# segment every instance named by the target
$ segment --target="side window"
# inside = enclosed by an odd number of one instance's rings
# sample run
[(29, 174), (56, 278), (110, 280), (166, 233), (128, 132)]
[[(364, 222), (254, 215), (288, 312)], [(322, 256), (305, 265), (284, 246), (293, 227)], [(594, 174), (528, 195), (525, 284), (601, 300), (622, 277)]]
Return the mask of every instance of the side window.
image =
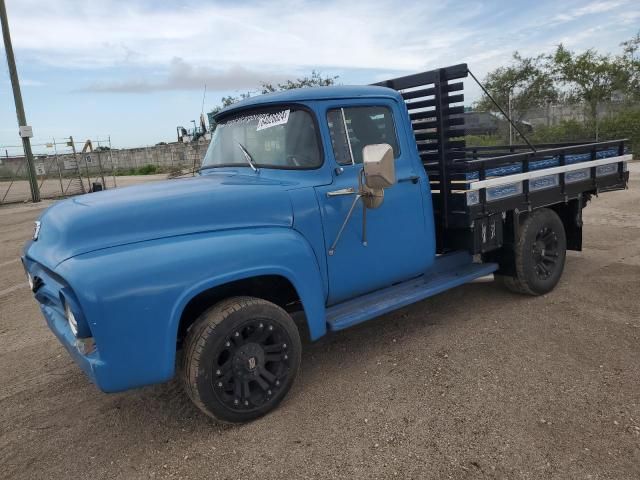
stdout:
[(328, 110), (327, 118), (334, 154), (337, 161), (340, 165), (357, 164), (362, 163), (362, 150), (366, 145), (384, 143), (391, 145), (397, 159), (399, 151), (392, 113), (389, 108), (381, 106), (371, 107), (353, 107)]

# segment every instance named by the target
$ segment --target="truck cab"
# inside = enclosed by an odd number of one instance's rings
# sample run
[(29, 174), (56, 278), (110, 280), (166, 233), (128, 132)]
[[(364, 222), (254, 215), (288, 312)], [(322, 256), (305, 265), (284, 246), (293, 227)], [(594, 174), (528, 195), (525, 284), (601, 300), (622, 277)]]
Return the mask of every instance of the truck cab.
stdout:
[[(323, 273), (328, 305), (416, 276), (426, 271), (434, 260), (435, 242), (429, 185), (407, 122), (406, 108), (400, 95), (392, 89), (373, 87), (312, 88), (260, 97), (244, 102), (220, 114), (210, 149), (203, 160), (202, 175), (218, 175), (230, 168), (250, 177), (286, 180), (293, 199), (294, 228), (298, 228), (310, 242)], [(338, 240), (339, 234), (356, 196), (363, 166), (363, 146), (386, 143), (391, 147), (397, 184), (384, 191), (384, 208), (369, 209), (365, 227), (367, 239), (363, 238), (364, 208), (354, 209)], [(322, 229), (316, 236), (306, 231), (307, 225)], [(251, 157), (255, 172), (246, 158)]]
[[(454, 142), (464, 131), (451, 132), (450, 127), (460, 124), (450, 103), (461, 102), (454, 79), (463, 71), (459, 66), (370, 86), (308, 88), (252, 97), (219, 112), (209, 147), (196, 177), (99, 192), (59, 202), (42, 214), (22, 257), (30, 285), (48, 324), (88, 376), (106, 393), (170, 380), (178, 370), (190, 399), (205, 413), (224, 422), (245, 422), (266, 414), (281, 402), (296, 377), (301, 357), (301, 331), (313, 340), (494, 272), (513, 290), (538, 296), (551, 291), (560, 278), (567, 248), (580, 249), (582, 208), (590, 194), (625, 187), (628, 176), (624, 162), (630, 158), (622, 141), (586, 146), (568, 146), (519, 159), (520, 152), (483, 158)], [(541, 175), (535, 172), (536, 161), (558, 161)], [(568, 174), (587, 171), (588, 178), (572, 181)], [(567, 160), (589, 152), (578, 167)], [(420, 93), (415, 81), (435, 84)], [(537, 189), (538, 178), (543, 178), (548, 186)], [(609, 173), (597, 175), (604, 166)]]

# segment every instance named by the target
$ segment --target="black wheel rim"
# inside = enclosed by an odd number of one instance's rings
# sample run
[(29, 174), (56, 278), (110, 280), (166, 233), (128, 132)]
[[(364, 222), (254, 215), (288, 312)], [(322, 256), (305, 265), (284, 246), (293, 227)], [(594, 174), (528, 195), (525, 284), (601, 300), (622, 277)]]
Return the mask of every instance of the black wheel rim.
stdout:
[(289, 336), (281, 326), (268, 319), (252, 319), (233, 331), (223, 342), (219, 353), (214, 361), (212, 378), (214, 391), (219, 400), (228, 408), (235, 411), (250, 412), (261, 408), (275, 400), (286, 383), (290, 371)]
[(552, 229), (547, 226), (543, 226), (537, 233), (532, 246), (532, 253), (536, 275), (541, 279), (545, 280), (552, 276), (557, 267), (559, 259), (558, 238), (556, 233)]

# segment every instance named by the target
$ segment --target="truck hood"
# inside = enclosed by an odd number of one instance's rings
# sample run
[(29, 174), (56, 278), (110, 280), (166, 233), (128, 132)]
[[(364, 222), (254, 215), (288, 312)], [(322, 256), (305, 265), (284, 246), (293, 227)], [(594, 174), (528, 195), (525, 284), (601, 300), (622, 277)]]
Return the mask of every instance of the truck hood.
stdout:
[(41, 214), (38, 239), (27, 245), (25, 254), (51, 268), (71, 257), (104, 248), (173, 236), (213, 231), (257, 227), (291, 227), (293, 222), (292, 207), (285, 183), (260, 177), (233, 173), (217, 173), (190, 178), (158, 182), (83, 195), (57, 203)]

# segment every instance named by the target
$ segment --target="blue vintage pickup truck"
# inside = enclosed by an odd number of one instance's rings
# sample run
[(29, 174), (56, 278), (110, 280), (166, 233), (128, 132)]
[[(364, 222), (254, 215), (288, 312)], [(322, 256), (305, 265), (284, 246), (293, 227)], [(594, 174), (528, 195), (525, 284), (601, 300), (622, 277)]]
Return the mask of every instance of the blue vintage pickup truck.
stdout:
[(593, 194), (627, 188), (629, 154), (624, 140), (585, 144), (475, 148), (464, 145), (463, 88), (468, 66), (462, 64), (366, 86), (310, 88), (258, 96), (231, 106), (217, 114), (215, 131), (197, 176), (79, 196), (55, 204), (42, 214), (22, 257), (32, 291), (51, 329), (85, 372), (106, 393), (167, 381), (178, 373), (192, 401), (207, 414), (224, 422), (246, 422), (274, 409), (290, 389), (301, 363), (301, 331), (314, 340), (491, 273), (513, 291), (539, 296), (552, 290), (562, 274), (567, 249), (582, 249), (582, 209)]

